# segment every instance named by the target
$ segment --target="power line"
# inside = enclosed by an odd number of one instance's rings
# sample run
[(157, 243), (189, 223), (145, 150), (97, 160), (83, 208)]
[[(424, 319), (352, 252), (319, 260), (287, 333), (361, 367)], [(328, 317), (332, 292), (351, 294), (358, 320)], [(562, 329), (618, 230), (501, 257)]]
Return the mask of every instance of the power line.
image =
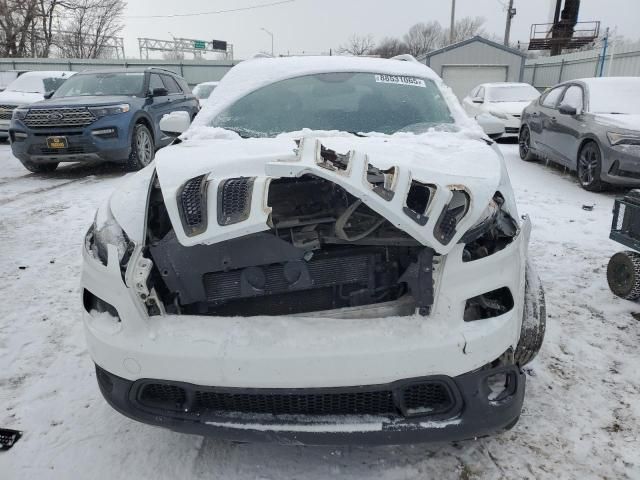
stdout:
[(243, 11), (266, 8), (294, 2), (297, 0), (282, 0), (280, 1), (274, 2), (266, 4), (243, 7), (232, 9), (213, 11), (195, 13), (160, 15), (139, 15), (127, 16), (127, 18), (165, 18), (186, 17), (206, 15), (211, 15)]

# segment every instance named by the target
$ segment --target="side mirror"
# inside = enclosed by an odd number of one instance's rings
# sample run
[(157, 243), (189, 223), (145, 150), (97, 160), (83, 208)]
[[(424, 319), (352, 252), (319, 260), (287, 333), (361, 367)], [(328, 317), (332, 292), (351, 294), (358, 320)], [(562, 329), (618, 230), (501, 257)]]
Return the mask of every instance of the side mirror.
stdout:
[(158, 88), (154, 88), (152, 92), (152, 97), (159, 97), (166, 96), (168, 95), (168, 91), (166, 88), (160, 87)]
[(184, 111), (175, 111), (162, 117), (159, 124), (161, 132), (169, 136), (176, 137), (182, 134), (189, 128), (191, 121), (189, 113)]
[(574, 116), (578, 113), (576, 108), (572, 106), (565, 104), (561, 105), (560, 104), (559, 111), (561, 114), (566, 115)]
[(481, 98), (475, 97), (477, 98), (473, 98), (472, 101), (473, 103), (482, 104), (484, 103), (484, 100)]
[(48, 99), (47, 100), (51, 98), (55, 92), (55, 90), (51, 90), (53, 91), (49, 91), (44, 94), (44, 99)]

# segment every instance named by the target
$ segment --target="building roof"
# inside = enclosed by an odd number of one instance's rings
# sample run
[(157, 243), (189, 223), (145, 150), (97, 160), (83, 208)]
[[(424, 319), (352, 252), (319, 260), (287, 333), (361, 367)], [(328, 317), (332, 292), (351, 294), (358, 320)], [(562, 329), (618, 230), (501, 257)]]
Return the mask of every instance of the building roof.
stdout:
[(432, 51), (417, 58), (419, 61), (423, 61), (431, 57), (475, 42), (479, 42), (521, 57), (526, 57), (527, 55), (519, 50), (511, 48), (479, 36), (474, 36), (472, 38), (446, 46), (437, 50)]

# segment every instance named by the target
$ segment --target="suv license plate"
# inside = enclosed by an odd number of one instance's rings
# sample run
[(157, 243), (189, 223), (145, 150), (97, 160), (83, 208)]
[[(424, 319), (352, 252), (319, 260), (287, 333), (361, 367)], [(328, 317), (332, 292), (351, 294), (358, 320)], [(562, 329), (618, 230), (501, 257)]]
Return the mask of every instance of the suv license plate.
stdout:
[(66, 146), (68, 146), (66, 137), (48, 137), (47, 140), (47, 146), (52, 149), (63, 149), (68, 147)]

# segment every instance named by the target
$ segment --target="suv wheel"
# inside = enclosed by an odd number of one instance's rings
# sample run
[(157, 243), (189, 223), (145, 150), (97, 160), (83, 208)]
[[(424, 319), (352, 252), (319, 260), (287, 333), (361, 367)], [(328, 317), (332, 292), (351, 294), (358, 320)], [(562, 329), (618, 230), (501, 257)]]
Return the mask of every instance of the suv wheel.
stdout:
[(48, 163), (36, 163), (25, 160), (20, 160), (24, 167), (30, 171), (36, 173), (47, 173), (55, 171), (59, 164), (58, 162)]
[(601, 152), (599, 147), (595, 142), (591, 141), (583, 146), (579, 152), (577, 164), (577, 174), (580, 185), (586, 190), (591, 191), (601, 191), (604, 185), (601, 179)]
[(155, 154), (155, 148), (152, 135), (147, 127), (142, 124), (136, 124), (132, 137), (132, 145), (131, 152), (128, 159), (127, 165), (128, 169), (133, 171), (142, 169), (143, 168), (153, 161)]
[(526, 125), (521, 128), (519, 135), (519, 150), (520, 158), (525, 161), (533, 161), (538, 158), (532, 153), (531, 148), (531, 137), (529, 128)]

